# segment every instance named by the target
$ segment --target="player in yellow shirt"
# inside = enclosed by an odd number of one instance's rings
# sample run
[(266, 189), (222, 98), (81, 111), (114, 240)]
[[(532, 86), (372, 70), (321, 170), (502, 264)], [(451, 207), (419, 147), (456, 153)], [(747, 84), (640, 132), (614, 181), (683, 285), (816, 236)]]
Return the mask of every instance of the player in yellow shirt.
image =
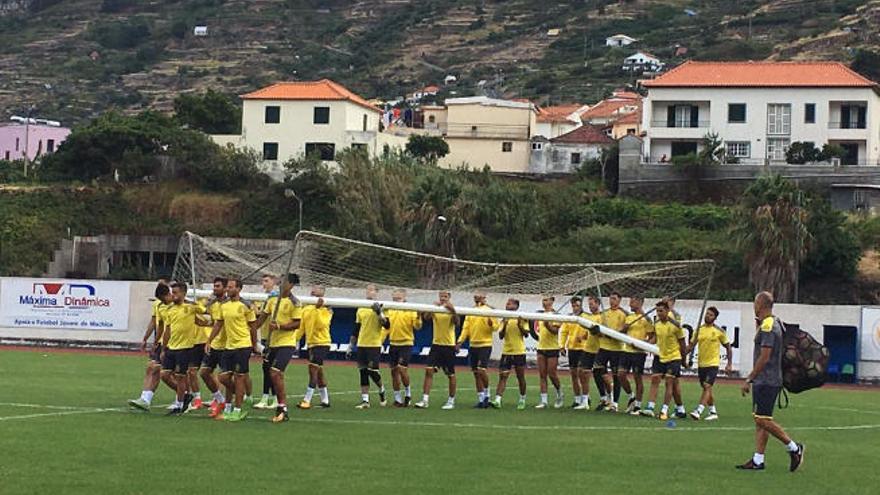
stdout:
[[(387, 314), (389, 322), (388, 335), (390, 341), (389, 362), (391, 369), (394, 398), (394, 407), (408, 407), (412, 401), (410, 381), (408, 370), (415, 338), (414, 333), (422, 327), (422, 321), (420, 316), (416, 311), (400, 310), (389, 310)], [(397, 288), (392, 294), (392, 300), (398, 302), (406, 302), (406, 290)], [(401, 383), (404, 388), (404, 396), (401, 398)]]
[(241, 299), (240, 294), (243, 285), (240, 279), (230, 278), (227, 285), (227, 300), (221, 305), (219, 317), (215, 320), (213, 330), (205, 345), (205, 352), (210, 354), (212, 341), (217, 337), (221, 330), (225, 333), (226, 342), (220, 365), (221, 369), (220, 380), (227, 388), (234, 390), (234, 401), (231, 405), (228, 397), (224, 415), (219, 415), (214, 419), (225, 419), (229, 421), (239, 421), (247, 417), (247, 412), (241, 410), (247, 387), (246, 383), (249, 372), (249, 359), (251, 354), (257, 352), (256, 316), (248, 303)]
[(146, 367), (141, 396), (137, 399), (129, 400), (128, 404), (132, 407), (146, 411), (150, 410), (152, 399), (160, 381), (162, 345), (161, 340), (164, 323), (159, 312), (164, 313), (164, 307), (171, 302), (171, 293), (166, 279), (160, 279), (154, 293), (155, 299), (151, 305), (151, 317), (141, 345), (141, 350), (147, 353), (148, 342), (152, 336), (153, 342), (148, 353), (149, 359)]
[[(637, 416), (641, 408), (644, 390), (643, 376), (647, 353), (629, 344), (625, 344), (621, 367), (622, 381), (628, 381), (627, 373), (632, 374), (635, 386), (635, 395), (630, 397), (627, 405), (626, 412)], [(640, 341), (649, 342), (654, 331), (654, 326), (651, 320), (643, 311), (644, 298), (640, 296), (631, 296), (629, 301), (630, 313), (626, 318), (623, 330), (629, 336)]]
[(686, 416), (679, 389), (676, 386), (680, 376), (683, 357), (686, 355), (685, 336), (683, 329), (671, 317), (667, 301), (661, 301), (656, 304), (655, 340), (659, 350), (659, 355), (654, 357), (653, 372), (647, 408), (640, 411), (643, 416), (654, 417), (655, 402), (661, 380), (665, 380), (665, 390), (664, 401), (659, 418), (663, 420), (668, 419), (668, 403), (673, 396), (677, 407), (676, 416), (682, 418)]
[(190, 386), (188, 372), (190, 366), (193, 343), (196, 336), (196, 315), (201, 313), (205, 310), (186, 301), (187, 286), (183, 283), (175, 283), (171, 285), (172, 303), (166, 312), (165, 321), (167, 329), (163, 335), (163, 347), (162, 379), (170, 385), (174, 385), (177, 396), (169, 415), (178, 415), (184, 413), (188, 408), (193, 397), (188, 391)]
[(308, 349), (308, 364), (309, 382), (302, 401), (297, 405), (301, 409), (310, 409), (313, 396), (317, 387), (321, 399), (320, 406), (324, 408), (330, 407), (329, 396), (323, 365), (330, 348), (331, 341), (330, 328), (333, 313), (331, 309), (324, 305), (325, 288), (321, 286), (313, 286), (310, 291), (310, 295), (318, 298), (316, 304), (305, 306), (302, 311), (302, 321), (300, 327), (294, 334), (295, 341), (299, 342), (304, 335)]
[[(386, 403), (385, 389), (379, 369), (380, 365), (381, 348), (385, 330), (390, 326), (390, 322), (383, 312), (379, 304), (375, 302), (371, 308), (359, 308), (356, 312), (355, 326), (349, 342), (350, 348), (349, 353), (356, 348), (358, 369), (360, 377), (361, 397), (361, 403), (355, 407), (362, 410), (370, 408), (369, 393), (369, 382), (371, 378), (379, 389), (380, 405), (384, 407)], [(366, 299), (373, 300), (377, 297), (378, 291), (374, 283), (366, 286)]]
[[(540, 384), (540, 402), (536, 405), (536, 409), (545, 409), (548, 405), (548, 388), (547, 384), (548, 378), (556, 390), (556, 399), (554, 407), (558, 409), (564, 406), (564, 397), (557, 374), (558, 357), (560, 348), (559, 339), (560, 323), (551, 321), (538, 321), (536, 325), (536, 333), (535, 337), (538, 341), (537, 350), (537, 360)], [(542, 312), (549, 313), (556, 313), (553, 305), (556, 299), (552, 296), (544, 296), (542, 300)]]
[[(269, 326), (271, 322), (268, 318), (260, 325), (258, 325), (258, 337), (263, 349), (262, 374), (263, 378), (262, 387), (262, 395), (260, 401), (253, 405), (253, 409), (275, 409), (278, 405), (273, 403), (275, 394), (273, 389), (271, 369), (271, 362), (268, 361), (268, 353), (265, 351), (268, 346), (268, 336), (270, 332)], [(270, 305), (272, 301), (277, 299), (279, 294), (277, 287), (278, 280), (277, 277), (271, 274), (264, 274), (261, 279), (261, 285), (263, 292), (267, 294), (267, 300), (263, 302), (256, 301), (251, 305), (256, 315), (260, 315)], [(248, 389), (248, 395), (250, 395), (252, 390), (252, 384)]]
[(714, 324), (719, 314), (718, 309), (714, 307), (708, 307), (704, 319), (704, 325), (700, 326), (693, 341), (688, 348), (688, 355), (697, 347), (698, 353), (698, 375), (702, 390), (700, 401), (696, 409), (690, 413), (692, 419), (699, 420), (705, 408), (709, 406), (709, 413), (705, 420), (710, 421), (718, 419), (713, 392), (713, 387), (719, 370), (720, 360), (720, 347), (724, 346), (726, 350), (727, 361), (725, 371), (729, 375), (732, 371), (732, 346), (724, 330)]
[(267, 340), (267, 350), (264, 361), (269, 363), (272, 388), (275, 394), (275, 414), (272, 419), (273, 423), (289, 421), (289, 415), (286, 403), (286, 390), (284, 378), (285, 370), (292, 359), (296, 349), (295, 332), (300, 327), (302, 318), (302, 309), (296, 304), (295, 299), (291, 294), (294, 286), (298, 281), (298, 277), (290, 273), (282, 285), (279, 297), (270, 297), (264, 306), (254, 326), (267, 328), (265, 336)]
[[(455, 349), (457, 353), (465, 342), (470, 342), (469, 359), (472, 371), (474, 376), (478, 399), (475, 408), (486, 409), (490, 407), (489, 400), (489, 382), (487, 369), (492, 349), (493, 334), (495, 327), (495, 321), (490, 317), (469, 315), (465, 317), (462, 327), (462, 331), (456, 343)], [(480, 309), (491, 309), (486, 303), (486, 295), (482, 292), (476, 292), (473, 297), (475, 308)]]
[(454, 409), (456, 388), (455, 363), (456, 354), (455, 347), (455, 328), (458, 323), (458, 315), (456, 315), (454, 306), (450, 303), (451, 295), (450, 291), (439, 291), (439, 301), (434, 304), (445, 308), (446, 312), (424, 313), (421, 317), (426, 320), (430, 319), (433, 323), (433, 338), (429, 358), (429, 364), (425, 370), (425, 377), (423, 385), (423, 398), (413, 406), (417, 408), (427, 408), (429, 404), (429, 396), (433, 381), (433, 375), (442, 369), (448, 379), (448, 399), (441, 409), (447, 410)]
[[(212, 394), (212, 400), (209, 406), (211, 411), (210, 416), (215, 418), (225, 406), (226, 398), (220, 390), (220, 383), (214, 375), (214, 371), (219, 365), (225, 342), (225, 334), (221, 333), (213, 342), (210, 353), (202, 352), (203, 358), (199, 371), (202, 380)], [(215, 322), (220, 316), (220, 308), (225, 300), (228, 279), (221, 277), (216, 277), (213, 282), (212, 291), (212, 297), (206, 304), (208, 314), (210, 318), (203, 320), (200, 324), (208, 324), (208, 338)], [(226, 389), (227, 396), (231, 398), (234, 393), (231, 389)]]
[[(607, 404), (606, 409), (612, 412), (617, 412), (621, 388), (631, 396), (632, 390), (623, 373), (623, 380), (620, 373), (620, 362), (624, 352), (624, 346), (623, 342), (602, 334), (600, 338), (600, 347), (596, 367), (602, 370), (606, 390), (611, 390), (610, 403)], [(617, 292), (612, 292), (609, 296), (609, 308), (604, 311), (602, 317), (602, 325), (616, 331), (622, 331), (627, 314), (620, 306), (622, 296)]]
[[(577, 339), (578, 331), (582, 328), (580, 324), (573, 322), (567, 322), (562, 324), (560, 332), (560, 340), (562, 344), (562, 352), (568, 357), (568, 361), (574, 400), (571, 406), (572, 409), (582, 410), (586, 407), (583, 403), (584, 399), (583, 391), (584, 387), (580, 365), (584, 358), (584, 352), (586, 341)], [(582, 298), (578, 296), (574, 296), (569, 300), (572, 310), (571, 315), (576, 316), (582, 316), (583, 312), (582, 302)]]
[[(499, 326), (499, 337), (503, 340), (502, 355), (499, 365), (499, 377), (495, 398), (491, 405), (497, 409), (501, 408), (502, 399), (512, 367), (516, 374), (519, 390), (519, 399), (517, 405), (517, 410), (524, 410), (526, 406), (526, 391), (527, 393), (525, 374), (526, 358), (525, 337), (530, 333), (528, 320), (518, 319), (503, 319)], [(506, 303), (505, 310), (510, 311), (517, 311), (521, 305), (518, 299), (510, 298)]]
[[(579, 324), (574, 333), (575, 343), (583, 349), (583, 351), (579, 365), (579, 375), (582, 397), (579, 406), (574, 409), (590, 410), (589, 386), (590, 380), (594, 380), (602, 403), (608, 401), (605, 392), (604, 381), (600, 370), (594, 371), (595, 365), (600, 343), (600, 336)], [(602, 317), (599, 299), (593, 295), (589, 295), (587, 299), (588, 307), (588, 312), (582, 313), (582, 317), (595, 323), (601, 323)]]

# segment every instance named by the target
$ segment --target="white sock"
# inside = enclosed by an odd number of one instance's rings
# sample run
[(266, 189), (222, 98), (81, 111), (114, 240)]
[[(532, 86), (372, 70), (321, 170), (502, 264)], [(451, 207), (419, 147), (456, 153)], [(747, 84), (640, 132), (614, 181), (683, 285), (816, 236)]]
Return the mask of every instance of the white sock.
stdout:
[(655, 402), (649, 401), (648, 404), (647, 408), (653, 410), (655, 407)]
[(642, 404), (640, 400), (636, 400), (634, 403), (635, 407), (639, 407), (640, 408)]
[(483, 395), (485, 400), (488, 400), (490, 396), (490, 392), (488, 388), (484, 388), (483, 391)]
[(219, 403), (225, 402), (225, 399), (222, 393), (218, 390), (217, 392), (213, 392), (212, 395), (212, 399), (218, 402)]
[(795, 452), (799, 449), (795, 441), (791, 440), (787, 445), (786, 447), (789, 452)]
[(608, 401), (608, 397), (607, 394), (600, 396), (600, 400), (603, 402), (607, 402)]
[(663, 404), (661, 410), (662, 413), (667, 413), (668, 411), (668, 406), (667, 404)]
[(448, 397), (447, 403), (452, 404), (456, 403), (455, 402), (455, 397), (453, 396), (449, 396), (451, 397)]
[(680, 412), (681, 413), (685, 412), (685, 408), (683, 404), (676, 406), (676, 412)]
[(233, 407), (233, 405), (231, 402), (227, 402), (225, 405), (224, 409), (224, 413), (228, 413), (232, 411)]
[(321, 399), (322, 403), (328, 403), (329, 401), (329, 393), (327, 387), (321, 387), (320, 389), (319, 387), (319, 392)]
[(541, 403), (546, 404), (548, 400), (548, 394), (546, 393), (541, 393), (540, 396)]
[(588, 404), (589, 402), (589, 396), (585, 394), (584, 394), (582, 395), (581, 396), (581, 404)]
[(423, 394), (423, 396), (422, 401), (426, 403), (430, 402), (429, 401), (429, 394)]
[(704, 411), (704, 409), (705, 409), (703, 404), (699, 404), (696, 409), (696, 412), (701, 415)]
[(761, 454), (756, 452), (753, 456), (753, 463), (759, 465), (764, 463), (764, 454)]
[(709, 407), (709, 412), (712, 414), (717, 414), (716, 406), (714, 405), (710, 406)]
[(235, 407), (234, 409), (233, 407), (233, 412), (236, 413), (240, 413), (241, 411), (241, 409), (237, 407)]
[(478, 395), (478, 398), (479, 402), (483, 402), (486, 398), (486, 395), (484, 391), (482, 390), (480, 390), (477, 395)]
[(142, 391), (141, 397), (143, 400), (149, 404), (151, 403), (154, 393), (154, 392), (147, 390), (143, 390), (145, 391)]
[(393, 392), (395, 402), (401, 403), (402, 402), (401, 398), (401, 394), (399, 390), (397, 390)]
[(412, 396), (411, 392), (411, 388), (410, 386), (406, 386), (405, 389), (405, 395), (407, 398), (411, 398)]
[(248, 399), (252, 398), (251, 397), (245, 394), (243, 397), (243, 401), (245, 401), (245, 403)]
[(362, 393), (361, 395), (362, 401), (368, 403), (369, 401), (369, 394)]
[(268, 395), (270, 394), (262, 394), (261, 402), (268, 402), (270, 396)]
[(501, 401), (502, 397), (501, 395), (496, 394), (495, 399), (496, 403), (497, 402)]
[(315, 391), (315, 389), (311, 387), (307, 387), (306, 392), (304, 396), (304, 402), (311, 402), (313, 396)]
[(521, 393), (520, 397), (520, 401), (521, 401), (525, 402), (526, 400), (526, 395), (522, 395)]
[(380, 394), (384, 394), (386, 391), (384, 384), (380, 386), (379, 392)]

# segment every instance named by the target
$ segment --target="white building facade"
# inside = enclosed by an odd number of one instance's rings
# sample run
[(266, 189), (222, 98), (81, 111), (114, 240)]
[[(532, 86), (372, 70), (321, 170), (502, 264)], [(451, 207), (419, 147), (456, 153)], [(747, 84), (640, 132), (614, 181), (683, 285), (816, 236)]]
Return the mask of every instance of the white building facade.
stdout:
[(746, 62), (734, 63), (688, 62), (657, 78), (642, 83), (649, 90), (642, 109), (642, 128), (645, 132), (643, 156), (647, 162), (666, 162), (673, 157), (699, 151), (704, 136), (716, 132), (723, 141), (729, 157), (735, 157), (742, 163), (785, 163), (787, 148), (794, 142), (810, 142), (820, 149), (826, 144), (839, 145), (845, 152), (841, 165), (877, 165), (880, 160), (880, 98), (877, 84), (852, 71), (842, 64), (830, 62)]

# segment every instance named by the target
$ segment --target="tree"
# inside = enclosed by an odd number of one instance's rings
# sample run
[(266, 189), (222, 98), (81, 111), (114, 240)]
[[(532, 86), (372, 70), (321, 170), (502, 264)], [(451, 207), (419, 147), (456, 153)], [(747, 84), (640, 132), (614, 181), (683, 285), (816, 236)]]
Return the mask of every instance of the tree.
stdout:
[(811, 142), (793, 142), (791, 144), (786, 152), (786, 162), (790, 164), (803, 164), (816, 162), (822, 160), (822, 152)]
[(435, 163), (441, 158), (445, 156), (449, 153), (449, 146), (443, 138), (435, 136), (412, 134), (409, 138), (405, 147), (406, 152), (410, 155), (430, 163)]
[(182, 94), (174, 99), (175, 119), (182, 124), (209, 134), (237, 134), (241, 132), (241, 109), (226, 95), (209, 89), (206, 93), (200, 95), (194, 94)]
[(808, 215), (802, 193), (794, 184), (778, 175), (761, 176), (746, 189), (735, 212), (732, 233), (739, 247), (744, 253), (750, 281), (756, 291), (767, 290), (774, 294), (777, 301), (788, 302), (794, 299), (800, 260), (805, 257), (812, 239), (807, 225)]
[(859, 260), (861, 256), (861, 247), (852, 229), (848, 228), (846, 217), (843, 213), (834, 209), (829, 201), (822, 197), (813, 197), (809, 202), (807, 228), (812, 238), (811, 249), (801, 265), (801, 273), (806, 278), (826, 278), (830, 276), (845, 280), (850, 280), (855, 276)]
[(850, 68), (862, 75), (873, 80), (880, 80), (880, 53), (872, 50), (862, 49), (856, 50), (856, 54)]

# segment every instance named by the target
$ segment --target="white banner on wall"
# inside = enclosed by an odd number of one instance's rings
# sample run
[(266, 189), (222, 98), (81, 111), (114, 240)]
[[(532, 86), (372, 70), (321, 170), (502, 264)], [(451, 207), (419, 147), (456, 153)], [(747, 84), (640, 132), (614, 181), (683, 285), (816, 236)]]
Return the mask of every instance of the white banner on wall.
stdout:
[(880, 361), (880, 308), (876, 308), (862, 307), (862, 314), (861, 335), (860, 348), (860, 359), (866, 361)]
[(125, 331), (128, 327), (130, 282), (55, 279), (4, 278), (0, 282), (0, 326), (10, 327)]

